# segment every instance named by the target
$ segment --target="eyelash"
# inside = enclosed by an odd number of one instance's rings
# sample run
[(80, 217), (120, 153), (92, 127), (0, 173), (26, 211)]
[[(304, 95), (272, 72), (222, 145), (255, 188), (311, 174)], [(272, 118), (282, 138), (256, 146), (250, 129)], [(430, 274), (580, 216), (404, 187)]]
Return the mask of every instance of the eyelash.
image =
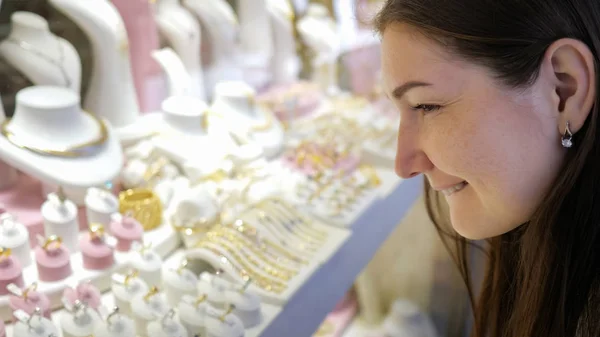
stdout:
[(420, 104), (413, 107), (411, 107), (411, 109), (416, 111), (417, 110), (423, 111), (425, 113), (429, 113), (434, 112), (440, 109), (442, 107), (441, 106), (433, 104)]

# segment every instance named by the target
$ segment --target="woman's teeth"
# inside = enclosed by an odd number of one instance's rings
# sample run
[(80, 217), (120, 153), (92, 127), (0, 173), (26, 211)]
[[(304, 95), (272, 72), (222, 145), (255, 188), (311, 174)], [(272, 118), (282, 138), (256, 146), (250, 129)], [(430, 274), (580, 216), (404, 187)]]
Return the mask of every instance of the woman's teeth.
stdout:
[(462, 182), (450, 188), (443, 190), (442, 189), (442, 193), (446, 196), (449, 196), (461, 190), (469, 184), (465, 181)]

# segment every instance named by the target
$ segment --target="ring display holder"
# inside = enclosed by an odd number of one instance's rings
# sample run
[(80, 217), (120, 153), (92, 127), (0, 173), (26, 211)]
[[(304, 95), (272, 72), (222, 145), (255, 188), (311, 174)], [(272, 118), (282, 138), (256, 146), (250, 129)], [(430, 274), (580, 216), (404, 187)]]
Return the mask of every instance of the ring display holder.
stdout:
[[(53, 264), (48, 261), (46, 252), (41, 247), (37, 247), (32, 254), (32, 260), (38, 261), (22, 270), (22, 277), (20, 263), (12, 256), (5, 259), (0, 258), (0, 321), (9, 321), (13, 315), (9, 305), (9, 297), (7, 292), (1, 293), (9, 283), (14, 283), (20, 287), (38, 281), (37, 291), (48, 296), (52, 310), (63, 307), (61, 298), (65, 289), (70, 285), (79, 284), (86, 280), (102, 291), (111, 289), (111, 274), (119, 272), (126, 272), (130, 267), (130, 263), (139, 253), (135, 251), (122, 252), (114, 251), (114, 264), (109, 268), (102, 270), (92, 270), (84, 268), (82, 253), (78, 252), (68, 255), (69, 259), (54, 260)], [(159, 257), (165, 257), (179, 247), (180, 241), (178, 233), (174, 231), (170, 225), (163, 223), (161, 226), (143, 235), (144, 242), (152, 243), (152, 253)], [(52, 271), (48, 273), (49, 278), (44, 278), (37, 269), (41, 259), (43, 268), (62, 266), (65, 270), (59, 268), (59, 275)], [(80, 233), (80, 239), (88, 235), (87, 231)], [(66, 262), (70, 265), (71, 272), (66, 272)], [(60, 246), (62, 254), (66, 254), (64, 247)], [(54, 243), (50, 243), (48, 248), (53, 249)], [(43, 258), (39, 259), (35, 258), (38, 254)], [(57, 278), (63, 280), (56, 283)]]

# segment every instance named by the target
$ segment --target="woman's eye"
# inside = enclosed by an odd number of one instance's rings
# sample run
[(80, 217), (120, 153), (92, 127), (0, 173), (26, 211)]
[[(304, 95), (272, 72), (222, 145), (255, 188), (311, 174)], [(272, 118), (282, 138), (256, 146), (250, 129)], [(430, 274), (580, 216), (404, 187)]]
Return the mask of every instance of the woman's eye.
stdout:
[(433, 104), (420, 104), (413, 107), (411, 108), (414, 110), (418, 110), (422, 111), (426, 113), (433, 112), (438, 110), (442, 107), (441, 106)]

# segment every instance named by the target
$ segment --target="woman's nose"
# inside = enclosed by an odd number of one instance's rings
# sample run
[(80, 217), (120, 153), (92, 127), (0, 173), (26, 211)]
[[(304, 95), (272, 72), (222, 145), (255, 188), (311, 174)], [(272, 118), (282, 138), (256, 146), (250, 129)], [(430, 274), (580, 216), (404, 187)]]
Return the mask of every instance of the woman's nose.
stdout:
[(423, 150), (420, 148), (418, 138), (415, 132), (408, 130), (402, 130), (401, 126), (399, 133), (397, 143), (397, 149), (395, 163), (395, 168), (396, 174), (402, 178), (407, 179), (428, 171), (432, 169), (433, 165)]

